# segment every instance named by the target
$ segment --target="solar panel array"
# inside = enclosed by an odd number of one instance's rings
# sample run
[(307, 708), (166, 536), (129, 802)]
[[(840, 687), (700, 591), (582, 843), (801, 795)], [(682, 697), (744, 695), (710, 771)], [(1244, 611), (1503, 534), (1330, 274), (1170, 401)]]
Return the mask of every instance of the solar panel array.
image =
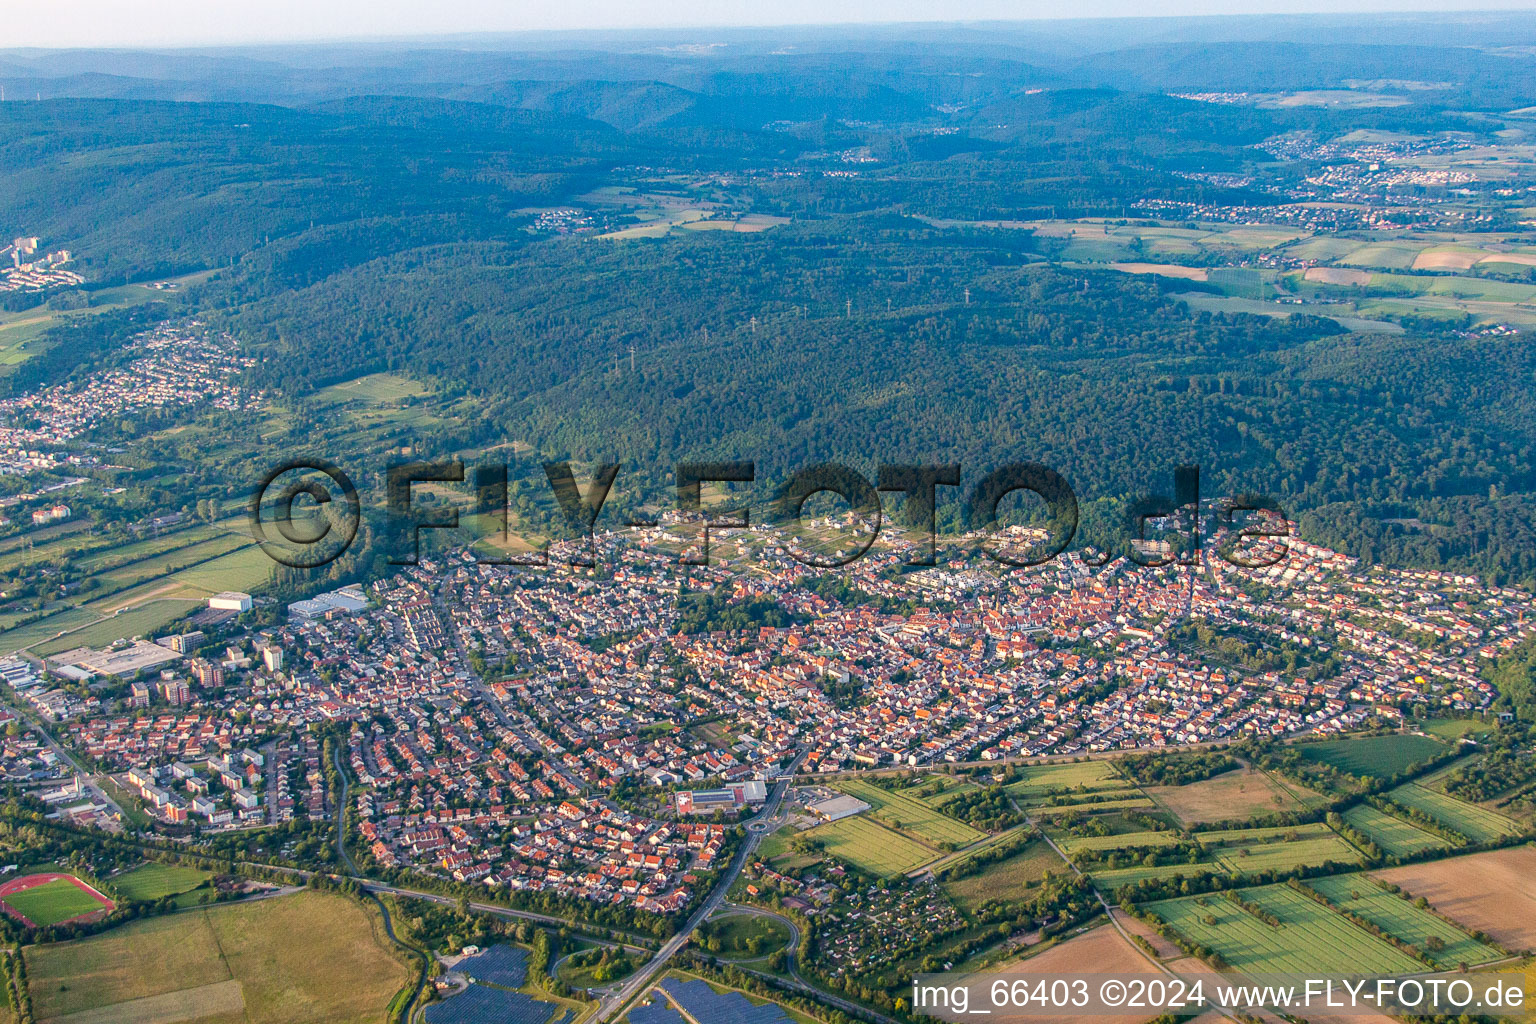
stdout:
[(526, 981), (527, 951), (514, 946), (498, 945), (489, 948), (478, 954), (461, 960), (455, 969), (473, 979), (508, 988), (520, 988)]
[[(535, 999), (524, 994), (472, 983), (467, 990), (440, 1003), (429, 1004), (423, 1013), (428, 1024), (545, 1024), (558, 1007), (554, 1004)], [(568, 1011), (560, 1016), (559, 1024), (566, 1024), (572, 1017)]]
[(704, 981), (681, 981), (667, 979), (658, 986), (694, 1019), (711, 1024), (791, 1024), (791, 1020), (777, 1004), (769, 1003), (759, 1006), (753, 1004), (743, 995), (733, 992), (718, 994)]
[(637, 1007), (630, 1010), (627, 1016), (629, 1024), (686, 1024), (685, 1019), (660, 996), (653, 996), (650, 1005)]

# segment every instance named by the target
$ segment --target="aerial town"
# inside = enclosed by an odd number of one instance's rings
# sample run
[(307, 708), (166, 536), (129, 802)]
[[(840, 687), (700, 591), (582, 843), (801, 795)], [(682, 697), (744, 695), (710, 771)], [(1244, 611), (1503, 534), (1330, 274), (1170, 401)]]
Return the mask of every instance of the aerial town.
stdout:
[[(1390, 19), (1415, 45), (1188, 46), (1093, 50), (1114, 19), (1007, 58), (1008, 38), (887, 44), (637, 39), (595, 61), (558, 48), (507, 58), (463, 48), (315, 50), (282, 86), (285, 60), (148, 58), (156, 77), (136, 82), (125, 50), (98, 76), (77, 53), (54, 91), (81, 81), (118, 99), (5, 98), (7, 244), (0, 253), (0, 1024), (244, 1020), (256, 1024), (922, 1024), (933, 979), (1109, 976), (1211, 982), (1219, 976), (1536, 977), (1536, 555), (1532, 554), (1536, 255), (1536, 19), (1487, 19), (1488, 44), (1420, 45), (1435, 29)], [(1342, 1020), (1291, 1011), (1267, 990), (1241, 1003), (1029, 1015), (1061, 1024)], [(1021, 483), (1050, 463), (1072, 506)], [(849, 514), (856, 475), (884, 519)], [(1002, 557), (1064, 536), (1044, 562)], [(1176, 499), (1146, 498), (1173, 469)], [(218, 102), (147, 97), (210, 89)]]
[[(482, 566), (466, 549), (424, 561), (389, 578), (290, 604), (282, 624), (249, 631), (240, 621), (253, 599), (235, 592), (210, 598), (206, 628), (0, 665), (0, 673), (79, 761), (108, 773), (157, 830), (171, 836), (333, 815), (312, 726), (343, 725), (346, 767), (363, 788), (355, 806), (364, 847), (374, 862), (501, 889), (541, 891), (666, 913), (683, 906), (722, 852), (723, 826), (762, 805), (765, 783), (791, 770), (829, 775), (864, 768), (926, 768), (1350, 730), (1368, 721), (1398, 722), (1416, 709), (1465, 715), (1487, 710), (1496, 694), (1479, 667), (1531, 636), (1530, 595), (1457, 574), (1379, 569), (1293, 538), (1277, 564), (1242, 570), (1212, 556), (1200, 574), (1183, 567), (1144, 568), (1120, 559), (1096, 569), (1076, 555), (1034, 569), (997, 572), (962, 556), (904, 575), (894, 545), (849, 567), (842, 599), (824, 597), (764, 527), (743, 537), (760, 552), (752, 573), (733, 566), (680, 566), (650, 538), (598, 537), (606, 580), (583, 571)], [(681, 634), (675, 630), (679, 590), (743, 601), (769, 599), (792, 616), (792, 625)], [(108, 824), (122, 808), (91, 797), (81, 778), (53, 791), (61, 813)], [(26, 743), (7, 747), (6, 771), (59, 774), (60, 760)], [(1199, 639), (1175, 624), (1192, 622), (1252, 648)], [(1244, 664), (1248, 651), (1263, 649), (1281, 664)], [(881, 609), (913, 599), (911, 614)]]

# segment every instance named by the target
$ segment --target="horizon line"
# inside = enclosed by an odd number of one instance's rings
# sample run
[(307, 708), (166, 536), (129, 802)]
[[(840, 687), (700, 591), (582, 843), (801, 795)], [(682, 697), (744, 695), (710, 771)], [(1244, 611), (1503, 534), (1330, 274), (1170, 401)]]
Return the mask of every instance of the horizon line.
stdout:
[(28, 44), (0, 47), (0, 54), (36, 54), (86, 51), (127, 53), (153, 51), (369, 46), (448, 45), (470, 42), (625, 36), (712, 32), (738, 35), (768, 31), (791, 32), (818, 32), (844, 30), (899, 31), (906, 29), (976, 29), (1037, 26), (1062, 27), (1078, 23), (1227, 22), (1301, 20), (1362, 21), (1397, 19), (1474, 18), (1490, 16), (1536, 18), (1536, 9), (1521, 0), (1508, 0), (1510, 5), (1459, 9), (1440, 0), (1414, 6), (1411, 0), (1388, 0), (1393, 5), (1378, 7), (1370, 0), (1357, 0), (1355, 9), (1267, 10), (1245, 13), (1214, 11), (1119, 13), (1074, 12), (1067, 14), (1040, 13), (1020, 18), (956, 18), (952, 17), (739, 23), (660, 22), (644, 25), (617, 24), (579, 27), (467, 28), (444, 31), (411, 31), (368, 34), (344, 32), (286, 36), (255, 33), (243, 38), (215, 35), (202, 40), (108, 44)]

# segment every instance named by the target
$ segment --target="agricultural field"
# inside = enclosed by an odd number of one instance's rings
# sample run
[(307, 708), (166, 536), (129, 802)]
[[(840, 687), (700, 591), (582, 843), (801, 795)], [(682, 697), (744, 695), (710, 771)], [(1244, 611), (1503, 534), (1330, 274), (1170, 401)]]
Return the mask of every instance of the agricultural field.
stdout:
[(1028, 806), (1031, 813), (1044, 816), (1053, 816), (1071, 813), (1090, 813), (1107, 810), (1125, 810), (1154, 809), (1155, 805), (1151, 799), (1137, 790), (1124, 790), (1092, 795), (1091, 799), (1076, 801), (1066, 798), (1047, 798), (1047, 802)]
[(1107, 893), (1115, 891), (1124, 886), (1138, 884), (1142, 881), (1201, 876), (1222, 869), (1215, 863), (1207, 860), (1196, 864), (1176, 863), (1109, 869), (1097, 869), (1089, 872), (1095, 884)]
[(1160, 264), (1136, 262), (1118, 262), (1109, 264), (1110, 269), (1133, 274), (1148, 274), (1203, 282), (1208, 280), (1208, 272), (1206, 268), (1188, 267), (1176, 264)]
[(1418, 777), (1414, 781), (1421, 786), (1443, 792), (1445, 787), (1441, 784), (1446, 777), (1463, 768), (1471, 766), (1482, 761), (1485, 756), (1479, 752), (1458, 758), (1445, 764), (1429, 773)]
[(1071, 870), (1044, 841), (1036, 841), (1027, 844), (1012, 856), (989, 865), (976, 874), (942, 883), (944, 890), (964, 912), (969, 913), (986, 901), (1012, 899), (1022, 897), (1026, 886), (1040, 880), (1048, 871), (1061, 875)]
[(1395, 884), (1415, 897), (1422, 896), (1441, 913), (1470, 931), (1482, 931), (1508, 950), (1536, 949), (1536, 892), (1529, 880), (1536, 876), (1536, 846), (1526, 845), (1372, 872), (1372, 876)]
[(64, 943), (30, 946), (25, 952), (36, 1019), (45, 1024), (68, 1015), (96, 1011), (93, 1020), (139, 1022), (189, 1020), (234, 1024), (248, 1020), (276, 1024), (371, 1024), (381, 1019), (392, 996), (407, 980), (406, 966), (391, 955), (373, 917), (359, 905), (337, 894), (307, 892), (233, 906), (192, 911), (133, 922), (95, 936)]
[(165, 599), (150, 601), (68, 631), (64, 635), (34, 645), (34, 651), (43, 657), (83, 646), (102, 647), (123, 639), (150, 635), (171, 621), (196, 609), (199, 603), (189, 599)]
[(843, 780), (836, 785), (837, 789), (870, 804), (873, 810), (869, 813), (884, 824), (932, 845), (959, 847), (968, 845), (984, 838), (986, 834), (958, 820), (943, 815), (921, 800), (901, 793), (889, 791), (860, 780)]
[(1507, 303), (1525, 303), (1536, 297), (1536, 286), (1492, 279), (1469, 277), (1396, 274), (1373, 274), (1369, 288), (1407, 295), (1429, 295)]
[(1153, 803), (1136, 784), (1124, 778), (1110, 761), (1097, 760), (1075, 763), (1053, 763), (1023, 767), (1023, 777), (1007, 785), (1005, 790), (1031, 813), (1052, 815), (1078, 811), (1088, 813), (1119, 808), (1153, 808)]
[(922, 217), (925, 222), (941, 228), (977, 228), (1029, 230), (1038, 238), (1055, 240), (1060, 260), (1081, 264), (1120, 264), (1113, 268), (1135, 273), (1166, 273), (1157, 258), (1174, 259), (1215, 253), (1227, 257), (1244, 252), (1273, 249), (1308, 236), (1306, 231), (1279, 226), (1218, 223), (1169, 225), (1112, 223), (1100, 218), (1037, 220), (992, 220), (972, 221)]
[(973, 784), (965, 780), (945, 775), (929, 775), (922, 777), (902, 789), (902, 793), (919, 800), (936, 809), (942, 809), (943, 804), (974, 788)]
[(1115, 768), (1112, 762), (1104, 759), (1078, 762), (1059, 762), (1025, 766), (1020, 769), (1022, 777), (1006, 786), (1007, 791), (1017, 799), (1030, 802), (1049, 794), (1075, 792), (1085, 793), (1108, 789), (1123, 789), (1130, 785)]
[(320, 389), (313, 397), (314, 401), (328, 404), (355, 401), (370, 405), (383, 405), (426, 395), (429, 391), (424, 385), (410, 378), (386, 373), (376, 373)]
[[(1088, 970), (1119, 975), (1152, 974), (1158, 970), (1142, 953), (1107, 923), (1058, 943), (1031, 956), (1010, 962), (996, 969), (999, 974), (1017, 973), (1035, 975), (1072, 974)], [(1053, 1013), (1050, 1018), (1051, 1024), (1144, 1024), (1147, 1018), (1145, 1010), (1120, 1014), (1075, 1014), (1068, 1012)]]
[(153, 901), (168, 895), (180, 894), (195, 889), (204, 884), (211, 876), (208, 872), (180, 865), (147, 863), (110, 878), (111, 884), (125, 900)]
[[(1201, 292), (1181, 292), (1170, 296), (1185, 303), (1193, 310), (1216, 313), (1245, 313), (1274, 317), (1287, 317), (1298, 311), (1296, 307), (1239, 295), (1219, 295)], [(1361, 302), (1340, 301), (1335, 303), (1313, 305), (1307, 312), (1329, 317), (1350, 331), (1389, 334), (1403, 334), (1406, 330), (1399, 324), (1378, 317), (1388, 315), (1388, 311), (1373, 311)]]
[(93, 585), (52, 606), (43, 617), (18, 625), (19, 617), (1, 620), (0, 656), (21, 649), (35, 649), (44, 656), (81, 646), (102, 646), (119, 639), (148, 634), (195, 609), (211, 594), (226, 589), (251, 590), (268, 580), (273, 564), (244, 531), (243, 518), (234, 517), (211, 524), (202, 524), (117, 546), (102, 546), (90, 535), (65, 534), (34, 550), (50, 558), (64, 555), (80, 568), (93, 571)]
[(886, 827), (862, 814), (816, 827), (806, 834), (821, 841), (827, 854), (846, 860), (864, 870), (885, 877), (907, 872), (934, 859), (937, 851)]
[(1398, 269), (1406, 269), (1411, 268), (1420, 251), (1424, 248), (1423, 244), (1410, 241), (1380, 241), (1362, 245), (1337, 258), (1337, 262), (1352, 266), (1375, 267)]
[(1281, 920), (1281, 928), (1274, 928), (1225, 897), (1215, 894), (1150, 903), (1146, 908), (1187, 939), (1214, 951), (1234, 970), (1251, 973), (1314, 973), (1327, 970), (1366, 974), (1413, 973), (1424, 969), (1416, 960), (1307, 897), (1281, 884), (1240, 890), (1242, 898)]
[(1409, 783), (1389, 791), (1387, 796), (1398, 804), (1421, 812), (1475, 842), (1485, 842), (1520, 833), (1524, 830), (1523, 826), (1508, 817), (1414, 783)]
[(1393, 815), (1387, 814), (1368, 804), (1358, 804), (1342, 814), (1346, 823), (1363, 833), (1389, 855), (1400, 857), (1408, 857), (1432, 850), (1448, 848), (1445, 840)]
[(1052, 836), (1068, 854), (1086, 850), (1114, 850), (1132, 848), (1152, 848), (1173, 845), (1180, 841), (1179, 835), (1171, 831), (1143, 831), (1105, 836)]
[(1318, 866), (1331, 861), (1340, 864), (1360, 863), (1360, 854), (1323, 824), (1199, 833), (1196, 837), (1223, 870), (1229, 873), (1250, 873), (1267, 870), (1287, 871), (1304, 866)]
[(1385, 778), (1445, 752), (1445, 745), (1424, 735), (1390, 735), (1360, 737), (1315, 743), (1299, 744), (1296, 748), (1305, 759), (1328, 765), (1358, 778), (1370, 777)]
[[(1369, 877), (1358, 874), (1309, 879), (1306, 884), (1334, 904), (1370, 922), (1389, 934), (1420, 949), (1441, 969), (1451, 969), (1462, 963), (1477, 964), (1500, 958), (1504, 954), (1498, 948), (1475, 940), (1468, 933), (1449, 924), (1430, 911), (1415, 906), (1411, 899), (1389, 892)], [(1436, 939), (1441, 946), (1437, 949), (1431, 948)]]
[(1323, 798), (1299, 786), (1285, 783), (1264, 772), (1249, 768), (1239, 768), (1208, 779), (1182, 786), (1143, 787), (1148, 796), (1187, 824), (1245, 819), (1272, 812), (1304, 809)]

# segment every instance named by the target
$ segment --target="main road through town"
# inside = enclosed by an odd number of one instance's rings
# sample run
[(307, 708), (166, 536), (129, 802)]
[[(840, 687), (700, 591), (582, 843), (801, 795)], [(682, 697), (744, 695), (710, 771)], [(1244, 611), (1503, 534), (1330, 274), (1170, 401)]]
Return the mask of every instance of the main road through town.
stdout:
[[(680, 930), (667, 940), (653, 958), (615, 990), (603, 998), (593, 1021), (604, 1021), (613, 1016), (642, 990), (677, 952), (684, 946), (695, 929), (724, 902), (727, 893), (745, 865), (750, 861), (766, 831), (759, 832), (749, 828), (736, 854), (709, 896), (695, 911)], [(770, 821), (777, 814), (793, 774), (804, 754), (797, 755), (781, 780), (774, 784), (762, 811), (745, 824)]]

